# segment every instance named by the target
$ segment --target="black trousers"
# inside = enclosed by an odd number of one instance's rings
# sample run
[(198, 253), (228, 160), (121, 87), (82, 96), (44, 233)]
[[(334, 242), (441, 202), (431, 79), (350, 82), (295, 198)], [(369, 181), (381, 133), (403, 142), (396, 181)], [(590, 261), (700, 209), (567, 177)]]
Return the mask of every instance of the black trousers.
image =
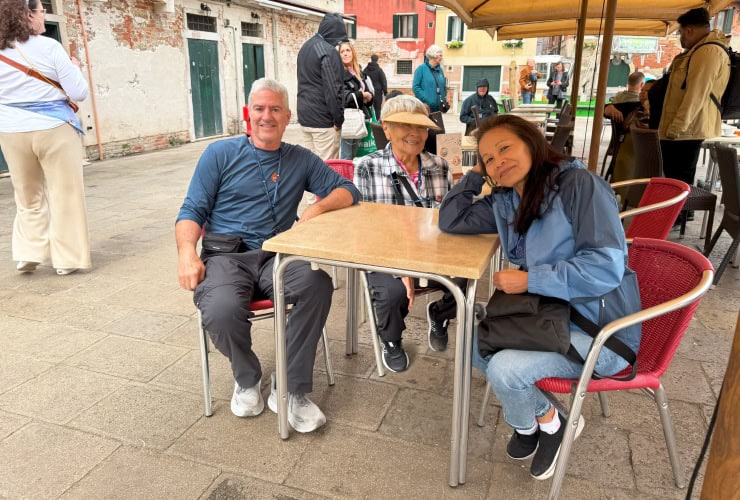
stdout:
[[(197, 287), (194, 294), (194, 302), (201, 312), (204, 326), (217, 349), (229, 358), (234, 378), (240, 386), (245, 388), (254, 386), (262, 377), (260, 361), (252, 349), (251, 327), (249, 306), (254, 297), (274, 299), (272, 275), (274, 254), (255, 249), (244, 253), (229, 253), (204, 256), (207, 277)], [(308, 262), (295, 262), (288, 265), (284, 275), (286, 304), (294, 304), (286, 327), (288, 391), (294, 393), (307, 393), (312, 391), (313, 367), (318, 343), (330, 309), (333, 289), (330, 277), (323, 271), (312, 271)]]
[[(385, 273), (368, 273), (367, 277), (375, 312), (378, 334), (384, 342), (398, 342), (402, 337), (402, 333), (406, 328), (404, 319), (408, 314), (408, 300), (405, 287), (401, 279)], [(455, 318), (456, 314), (456, 303), (452, 294), (443, 286), (435, 282), (429, 282), (429, 287), (436, 287), (445, 291), (443, 297), (429, 306), (430, 315), (437, 321), (443, 321)], [(467, 286), (467, 280), (463, 278), (456, 278), (452, 280), (464, 291)]]
[(664, 173), (665, 177), (681, 180), (693, 186), (696, 170), (696, 166), (701, 148), (702, 140), (668, 140), (662, 139), (660, 142)]

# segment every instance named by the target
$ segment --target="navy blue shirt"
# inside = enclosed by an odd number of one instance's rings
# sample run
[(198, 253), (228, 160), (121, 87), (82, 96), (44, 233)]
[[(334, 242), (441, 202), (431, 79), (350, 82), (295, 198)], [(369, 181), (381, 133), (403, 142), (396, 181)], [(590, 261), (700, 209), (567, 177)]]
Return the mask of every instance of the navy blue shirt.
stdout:
[(186, 197), (176, 220), (192, 220), (202, 227), (206, 223), (208, 232), (240, 236), (249, 249), (261, 248), (263, 241), (291, 227), (296, 220), (298, 207), (305, 191), (309, 191), (320, 197), (325, 197), (336, 188), (343, 187), (351, 193), (355, 204), (360, 198), (359, 192), (352, 182), (342, 177), (331, 169), (318, 157), (305, 148), (282, 142), (278, 151), (268, 151), (253, 147), (246, 136), (214, 142), (208, 146), (197, 163)]

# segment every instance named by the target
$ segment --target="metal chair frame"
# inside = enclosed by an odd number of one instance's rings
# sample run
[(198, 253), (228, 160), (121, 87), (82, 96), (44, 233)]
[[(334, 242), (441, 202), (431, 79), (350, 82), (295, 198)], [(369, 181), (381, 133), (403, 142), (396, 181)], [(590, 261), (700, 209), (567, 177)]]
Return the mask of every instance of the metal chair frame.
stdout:
[[(198, 308), (199, 342), (201, 361), (202, 378), (204, 401), (204, 415), (208, 417), (212, 416), (213, 412), (210, 377), (209, 362), (209, 341), (207, 332), (203, 325), (201, 312)], [(250, 305), (250, 312), (256, 314), (251, 318), (251, 322), (270, 319), (274, 319), (274, 305), (272, 301), (268, 299), (259, 299), (253, 301)], [(335, 382), (330, 354), (329, 343), (325, 325), (322, 331), (322, 337), (328, 385), (333, 386)]]
[[(623, 329), (684, 308), (689, 319), (697, 309), (699, 299), (711, 287), (714, 274), (712, 266), (706, 258), (694, 250), (677, 243), (646, 238), (637, 238), (634, 243), (634, 247), (654, 247), (696, 262), (697, 271), (701, 266), (701, 275), (694, 286), (685, 293), (666, 301), (618, 319), (604, 326), (593, 341), (579, 379), (573, 380), (551, 378), (538, 381), (537, 385), (553, 403), (563, 415), (568, 415), (568, 418), (548, 498), (555, 499), (559, 497), (584, 400), (588, 392), (597, 392), (604, 417), (609, 417), (611, 413), (606, 395), (603, 391), (640, 388), (644, 393), (652, 397), (656, 404), (660, 417), (676, 485), (680, 488), (684, 487), (685, 483), (668, 404), (668, 399), (659, 378), (663, 372), (657, 375), (657, 382), (654, 387), (650, 387), (650, 380), (642, 381), (639, 377), (656, 376), (638, 372), (637, 378), (627, 382), (621, 382), (608, 379), (594, 380), (593, 373), (600, 352), (608, 338)], [(569, 391), (556, 390), (559, 392), (570, 392), (571, 396), (570, 412), (566, 409), (547, 388), (568, 384)], [(487, 385), (477, 424), (482, 428), (485, 424), (485, 415), (491, 386)], [(684, 333), (688, 325), (688, 319), (681, 327), (680, 336)], [(622, 384), (622, 388), (605, 387)], [(638, 368), (641, 355), (638, 351)]]

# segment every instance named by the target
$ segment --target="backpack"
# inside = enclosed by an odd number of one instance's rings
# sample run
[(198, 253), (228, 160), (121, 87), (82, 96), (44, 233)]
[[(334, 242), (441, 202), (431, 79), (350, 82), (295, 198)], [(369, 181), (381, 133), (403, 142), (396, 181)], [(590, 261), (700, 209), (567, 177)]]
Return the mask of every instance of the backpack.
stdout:
[[(722, 96), (721, 100), (713, 94), (710, 94), (711, 101), (717, 106), (722, 120), (729, 120), (740, 119), (740, 53), (734, 51), (731, 47), (727, 47), (719, 42), (712, 41), (701, 44), (698, 48), (704, 45), (716, 45), (722, 48), (727, 54), (729, 58), (730, 68), (730, 74), (727, 85)], [(680, 87), (683, 91), (686, 87), (686, 77)], [(687, 66), (686, 76), (688, 75), (688, 70), (691, 58), (690, 56)]]

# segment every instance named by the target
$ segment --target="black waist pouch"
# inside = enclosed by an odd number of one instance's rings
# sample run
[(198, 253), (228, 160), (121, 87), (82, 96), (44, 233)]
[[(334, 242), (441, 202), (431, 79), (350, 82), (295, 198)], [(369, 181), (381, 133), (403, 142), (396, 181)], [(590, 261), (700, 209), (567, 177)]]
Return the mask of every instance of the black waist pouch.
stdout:
[(203, 236), (202, 243), (202, 251), (207, 254), (230, 253), (241, 253), (247, 251), (247, 247), (246, 245), (239, 236), (225, 234), (207, 233)]

